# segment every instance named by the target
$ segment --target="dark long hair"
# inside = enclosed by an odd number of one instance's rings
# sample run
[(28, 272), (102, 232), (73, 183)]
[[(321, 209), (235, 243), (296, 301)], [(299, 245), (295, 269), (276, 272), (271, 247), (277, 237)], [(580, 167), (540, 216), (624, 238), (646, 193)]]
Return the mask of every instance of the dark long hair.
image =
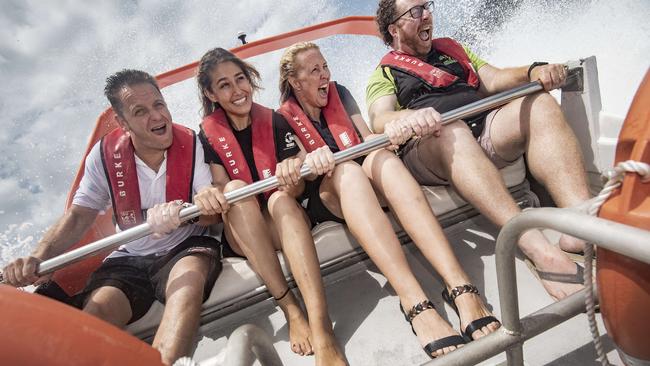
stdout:
[(232, 53), (222, 48), (215, 48), (204, 54), (199, 63), (198, 69), (197, 80), (199, 93), (202, 103), (203, 118), (213, 113), (219, 107), (218, 103), (214, 103), (206, 96), (205, 91), (213, 92), (211, 88), (212, 83), (211, 74), (218, 65), (225, 62), (232, 62), (241, 68), (245, 76), (251, 84), (253, 91), (258, 91), (260, 88), (259, 84), (260, 78), (259, 72), (250, 64), (242, 60)]

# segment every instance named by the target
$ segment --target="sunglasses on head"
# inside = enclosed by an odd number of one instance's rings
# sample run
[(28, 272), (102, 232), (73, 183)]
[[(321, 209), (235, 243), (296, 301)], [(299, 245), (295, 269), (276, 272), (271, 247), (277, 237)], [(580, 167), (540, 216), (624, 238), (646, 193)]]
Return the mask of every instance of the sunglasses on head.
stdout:
[(425, 4), (415, 6), (409, 9), (394, 19), (390, 24), (394, 23), (402, 17), (408, 13), (410, 13), (410, 16), (414, 19), (416, 19), (421, 18), (425, 9), (431, 14), (433, 14), (434, 10), (434, 1), (428, 1), (424, 3)]

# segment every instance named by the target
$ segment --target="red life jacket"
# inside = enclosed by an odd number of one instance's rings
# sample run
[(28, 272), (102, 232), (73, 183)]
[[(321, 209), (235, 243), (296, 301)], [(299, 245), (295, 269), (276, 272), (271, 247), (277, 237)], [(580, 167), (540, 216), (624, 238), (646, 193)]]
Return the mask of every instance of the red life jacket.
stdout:
[[(435, 88), (447, 87), (457, 81), (458, 77), (433, 66), (415, 57), (402, 52), (393, 50), (383, 57), (380, 63), (382, 67), (387, 66), (407, 73), (421, 80)], [(474, 88), (479, 88), (479, 82), (478, 76), (467, 54), (462, 46), (457, 42), (450, 38), (437, 38), (432, 41), (432, 47), (436, 50), (458, 61), (467, 76), (467, 83)]]
[[(335, 82), (330, 82), (328, 90), (328, 103), (322, 109), (327, 125), (333, 136), (340, 151), (358, 144), (361, 142), (352, 122), (345, 109), (338, 93)], [(292, 97), (285, 101), (278, 111), (284, 116), (300, 140), (304, 148), (309, 152), (326, 145), (319, 133), (294, 97)]]
[[(244, 155), (223, 110), (220, 107), (202, 121), (201, 126), (212, 148), (220, 158), (231, 180), (239, 179), (249, 184), (253, 183), (252, 175)], [(277, 162), (272, 117), (273, 111), (254, 102), (251, 109), (252, 139), (253, 156), (259, 179), (263, 179), (274, 176)], [(266, 198), (274, 191), (264, 193)]]
[[(129, 135), (119, 127), (102, 138), (100, 143), (102, 161), (109, 185), (115, 219), (121, 230), (124, 230), (144, 222), (135, 159), (135, 151)], [(177, 124), (172, 124), (173, 139), (171, 146), (167, 149), (166, 166), (166, 202), (179, 199), (188, 202), (192, 202), (192, 189), (195, 155), (195, 134), (193, 130)]]

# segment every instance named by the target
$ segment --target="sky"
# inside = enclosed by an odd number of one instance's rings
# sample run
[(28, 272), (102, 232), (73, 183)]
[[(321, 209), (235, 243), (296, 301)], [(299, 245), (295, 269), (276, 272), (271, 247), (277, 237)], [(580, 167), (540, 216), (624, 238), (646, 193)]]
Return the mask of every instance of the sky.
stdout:
[[(105, 77), (123, 68), (135, 68), (158, 74), (198, 60), (205, 51), (216, 46), (229, 48), (237, 45), (236, 33), (244, 30), (251, 41), (348, 15), (375, 15), (376, 1), (317, 0), (313, 1), (287, 0), (280, 2), (268, 0), (125, 1), (4, 0), (0, 17), (0, 217), (0, 265), (31, 250), (47, 228), (63, 213), (65, 200), (97, 117), (109, 105), (102, 94)], [(477, 0), (438, 0), (436, 4), (435, 35), (457, 36), (491, 64), (498, 66), (516, 66), (538, 61), (560, 62), (592, 55), (597, 55), (604, 110), (622, 117), (625, 113), (637, 86), (650, 64), (650, 3), (646, 0), (592, 1), (509, 0), (509, 7), (499, 7), (498, 2)], [(319, 42), (333, 72), (333, 78), (347, 85), (365, 112), (364, 89), (367, 78), (386, 48), (375, 38), (336, 37)], [(196, 127), (200, 119), (198, 98), (194, 80), (165, 89), (164, 93), (175, 121)], [(276, 52), (251, 60), (262, 74), (264, 90), (257, 96), (257, 101), (271, 107), (277, 107), (277, 64), (280, 53)]]

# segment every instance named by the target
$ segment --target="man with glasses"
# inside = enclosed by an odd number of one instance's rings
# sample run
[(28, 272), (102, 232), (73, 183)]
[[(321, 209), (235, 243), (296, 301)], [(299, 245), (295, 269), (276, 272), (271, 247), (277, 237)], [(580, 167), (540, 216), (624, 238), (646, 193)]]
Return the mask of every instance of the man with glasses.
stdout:
[[(416, 137), (401, 146), (401, 157), (418, 182), (424, 185), (452, 185), (465, 199), (500, 227), (521, 211), (510, 195), (497, 169), (513, 163), (525, 153), (529, 169), (535, 178), (546, 186), (556, 203), (562, 207), (572, 206), (590, 198), (579, 146), (555, 99), (545, 91), (513, 101), (502, 107), (442, 126), (440, 114), (502, 91), (539, 79), (547, 91), (560, 87), (566, 79), (566, 68), (559, 64), (534, 63), (526, 66), (501, 69), (488, 64), (465, 47), (450, 38), (432, 38), (434, 1), (410, 0), (380, 0), (377, 15), (378, 27), (385, 43), (392, 48), (369, 79), (367, 101), (372, 128), (378, 133), (384, 132), (385, 124), (392, 122)], [(557, 300), (581, 289), (582, 269), (559, 248), (550, 244), (539, 230), (531, 230), (521, 236), (519, 246), (532, 263), (548, 293)], [(582, 250), (584, 243), (568, 236), (561, 236), (560, 246), (563, 250), (577, 252)]]

